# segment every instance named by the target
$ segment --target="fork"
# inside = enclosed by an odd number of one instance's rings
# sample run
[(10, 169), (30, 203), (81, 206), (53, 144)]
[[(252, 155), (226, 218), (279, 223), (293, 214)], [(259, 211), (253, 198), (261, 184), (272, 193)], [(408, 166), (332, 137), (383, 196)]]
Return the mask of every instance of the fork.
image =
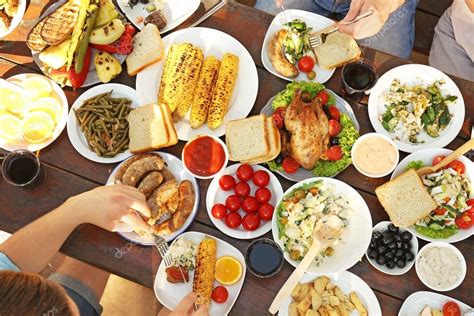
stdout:
[[(338, 27), (336, 26), (330, 26), (317, 33), (314, 33), (310, 36), (309, 41), (311, 48), (315, 48), (321, 45), (325, 42), (328, 35), (337, 31), (338, 31)], [(368, 10), (368, 11), (358, 16), (351, 21), (344, 22), (340, 22), (341, 24), (348, 25), (356, 22), (362, 19), (372, 15), (374, 11), (372, 10)]]
[[(165, 264), (166, 269), (167, 268), (173, 265), (173, 259), (169, 253), (168, 255), (169, 248), (168, 244), (164, 238), (160, 235), (159, 235), (152, 233), (153, 237), (154, 243), (159, 252), (161, 257)], [(180, 271), (182, 277), (185, 284), (189, 282), (185, 279), (184, 273), (180, 265), (177, 265)]]

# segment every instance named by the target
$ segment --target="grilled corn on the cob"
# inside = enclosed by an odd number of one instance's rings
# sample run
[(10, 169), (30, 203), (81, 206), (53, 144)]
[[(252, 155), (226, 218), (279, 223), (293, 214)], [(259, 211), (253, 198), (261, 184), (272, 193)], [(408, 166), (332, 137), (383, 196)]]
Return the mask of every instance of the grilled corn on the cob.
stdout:
[(199, 296), (195, 303), (198, 305), (202, 305), (209, 306), (212, 292), (215, 275), (216, 254), (217, 248), (216, 242), (214, 239), (206, 237), (201, 242), (198, 249), (196, 264), (193, 283), (193, 292)]
[(159, 96), (158, 98), (159, 102), (168, 105), (175, 118), (182, 118), (190, 108), (194, 92), (203, 61), (203, 55), (202, 50), (188, 43), (175, 44), (170, 47), (161, 80)]
[(198, 128), (206, 122), (210, 103), (212, 98), (213, 92), (217, 79), (220, 66), (220, 62), (215, 56), (210, 56), (205, 59), (194, 94), (193, 100), (191, 108), (190, 124), (192, 128)]

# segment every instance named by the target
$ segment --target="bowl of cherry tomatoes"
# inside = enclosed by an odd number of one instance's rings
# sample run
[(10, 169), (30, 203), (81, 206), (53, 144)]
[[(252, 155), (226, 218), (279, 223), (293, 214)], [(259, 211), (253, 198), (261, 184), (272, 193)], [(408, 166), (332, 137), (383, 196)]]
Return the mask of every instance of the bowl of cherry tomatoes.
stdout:
[(275, 175), (262, 166), (245, 164), (235, 164), (228, 167), (222, 172), (220, 176), (214, 178), (209, 186), (206, 199), (206, 205), (209, 216), (214, 225), (225, 234), (232, 237), (240, 239), (252, 239), (260, 236), (271, 230), (271, 221), (276, 203), (284, 193), (280, 183)]

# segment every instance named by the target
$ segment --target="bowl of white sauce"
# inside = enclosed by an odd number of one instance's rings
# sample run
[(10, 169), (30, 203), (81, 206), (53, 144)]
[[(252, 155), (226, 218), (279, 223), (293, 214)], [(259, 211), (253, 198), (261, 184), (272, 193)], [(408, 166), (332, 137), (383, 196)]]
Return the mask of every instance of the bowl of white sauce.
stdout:
[(466, 262), (461, 252), (454, 246), (445, 242), (433, 242), (428, 244), (421, 249), (416, 257), (415, 264), (416, 271), (419, 278), (426, 286), (433, 290), (440, 291), (449, 291), (454, 289), (462, 283), (466, 275)]

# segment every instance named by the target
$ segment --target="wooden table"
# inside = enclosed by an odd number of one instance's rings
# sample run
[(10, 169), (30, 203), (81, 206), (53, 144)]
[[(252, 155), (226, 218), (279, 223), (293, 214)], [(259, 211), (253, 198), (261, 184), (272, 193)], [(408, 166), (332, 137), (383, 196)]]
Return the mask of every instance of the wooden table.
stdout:
[[(115, 165), (100, 164), (87, 160), (75, 151), (68, 139), (66, 129), (53, 144), (41, 151), (40, 156), (47, 174), (46, 182), (38, 189), (24, 189), (11, 186), (0, 179), (0, 229), (12, 233), (63, 203), (69, 197), (104, 184)], [(128, 243), (118, 235), (90, 225), (82, 225), (73, 232), (61, 249), (63, 253), (151, 288), (160, 260), (159, 256), (153, 247), (145, 247)], [(260, 56), (264, 35), (273, 17), (255, 9), (234, 3), (230, 3), (207, 20), (201, 26), (215, 28), (225, 32), (236, 38), (248, 49), (256, 64), (259, 78), (258, 96), (251, 114), (258, 114), (269, 98), (284, 88), (287, 82), (272, 75), (263, 68)], [(377, 271), (364, 258), (349, 270), (363, 278), (373, 289), (380, 303), (384, 315), (396, 315), (404, 299), (415, 291), (428, 290), (419, 280), (413, 268), (403, 276), (390, 276)], [(34, 21), (45, 8), (54, 2), (31, 0), (22, 25), (0, 43), (0, 74), (5, 78), (21, 73), (30, 72), (36, 73), (41, 72), (32, 60), (30, 51), (25, 44), (26, 36)], [(265, 280), (259, 279), (248, 273), (240, 295), (230, 315), (266, 315), (274, 296), (294, 269), (287, 262), (277, 276)], [(368, 204), (374, 224), (389, 219), (374, 194), (374, 189), (389, 178), (373, 179), (362, 176), (351, 166), (336, 177), (356, 188)], [(229, 242), (244, 253), (250, 241), (230, 238), (215, 228), (208, 217), (205, 205), (205, 197), (210, 180), (199, 180), (200, 192), (200, 206), (196, 217), (189, 229), (210, 234)], [(474, 306), (474, 244), (472, 238), (456, 244), (468, 262), (467, 276), (462, 285), (446, 294)], [(474, 109), (474, 82), (453, 78), (463, 94), (466, 105), (465, 123), (461, 132), (448, 148), (455, 148), (469, 138)], [(379, 74), (408, 62), (371, 49), (364, 49), (363, 56), (374, 61)], [(351, 103), (359, 121), (362, 134), (373, 131), (368, 117), (366, 105)], [(340, 93), (340, 68), (326, 84), (333, 91)], [(135, 78), (130, 78), (125, 71), (113, 81), (135, 87)], [(64, 88), (70, 105), (85, 89), (75, 90)], [(163, 150), (179, 157), (184, 144), (180, 142), (176, 146)], [(200, 17), (204, 12), (203, 5), (181, 28), (185, 27)], [(278, 176), (285, 191), (294, 183)], [(265, 236), (272, 239), (270, 231)], [(421, 246), (426, 243), (420, 240)]]

